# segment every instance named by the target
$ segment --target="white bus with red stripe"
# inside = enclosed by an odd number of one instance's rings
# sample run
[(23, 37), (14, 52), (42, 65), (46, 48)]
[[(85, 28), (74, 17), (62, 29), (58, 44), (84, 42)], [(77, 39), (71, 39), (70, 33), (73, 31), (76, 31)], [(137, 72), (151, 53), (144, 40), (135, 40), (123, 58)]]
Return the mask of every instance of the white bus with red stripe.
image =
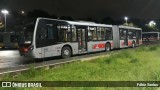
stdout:
[(160, 38), (159, 34), (160, 36), (160, 33), (158, 32), (142, 32), (142, 38), (143, 36), (142, 40), (145, 41), (155, 41), (160, 40), (159, 36)]
[(113, 45), (114, 47), (112, 48), (122, 48), (129, 47), (133, 47), (137, 46), (142, 45), (142, 29), (140, 28), (131, 27), (127, 26), (113, 26), (113, 39), (114, 45)]
[[(140, 28), (136, 28), (123, 26), (115, 26), (103, 24), (99, 24), (91, 22), (77, 21), (70, 21), (53, 19), (43, 18), (37, 18), (35, 24), (29, 26), (35, 27), (29, 29), (33, 29), (33, 34), (29, 44), (25, 45), (20, 48), (20, 54), (28, 57), (39, 58), (44, 58), (58, 56), (62, 56), (62, 58), (67, 58), (73, 55), (87, 53), (101, 51), (109, 51), (114, 48), (119, 48), (130, 47), (130, 46), (134, 47), (140, 45), (142, 40), (141, 39), (141, 30)], [(128, 37), (131, 33), (132, 31), (132, 39), (128, 38)], [(126, 34), (126, 38), (122, 38), (122, 34)]]

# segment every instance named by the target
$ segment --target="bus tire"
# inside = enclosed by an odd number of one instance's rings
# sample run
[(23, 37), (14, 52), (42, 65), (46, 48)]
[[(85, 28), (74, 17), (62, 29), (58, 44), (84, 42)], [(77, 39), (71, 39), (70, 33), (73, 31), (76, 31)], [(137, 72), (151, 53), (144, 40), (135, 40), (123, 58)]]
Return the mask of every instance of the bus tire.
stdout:
[(133, 40), (132, 44), (132, 48), (135, 48), (136, 46), (135, 42)]
[(71, 57), (71, 48), (67, 46), (66, 46), (62, 48), (61, 57), (64, 59)]
[(111, 47), (110, 43), (106, 43), (105, 50), (107, 52), (111, 51)]

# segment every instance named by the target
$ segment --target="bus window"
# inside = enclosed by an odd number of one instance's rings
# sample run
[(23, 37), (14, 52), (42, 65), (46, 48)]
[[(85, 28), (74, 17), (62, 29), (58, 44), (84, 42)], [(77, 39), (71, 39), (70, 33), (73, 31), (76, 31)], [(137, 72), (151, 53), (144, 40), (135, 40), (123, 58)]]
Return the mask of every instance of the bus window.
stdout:
[(89, 40), (93, 41), (92, 40), (94, 41), (95, 40), (97, 40), (97, 34), (96, 27), (89, 27), (88, 33), (89, 37), (88, 36)]
[(101, 35), (101, 27), (97, 27), (97, 34), (98, 40), (102, 40)]
[(74, 27), (72, 27), (72, 40), (73, 42), (77, 41), (77, 37), (76, 28)]
[(125, 29), (120, 29), (120, 38), (121, 40), (125, 40), (128, 35), (127, 34), (127, 30)]
[(133, 39), (133, 33), (130, 29), (128, 32), (128, 37), (129, 39)]
[(88, 41), (91, 41), (92, 39), (92, 33), (89, 29), (88, 27)]
[(112, 29), (110, 28), (105, 28), (106, 32), (106, 40), (112, 40), (113, 36), (112, 38)]
[(71, 27), (70, 26), (61, 24), (62, 25), (59, 25), (57, 26), (58, 30), (58, 35), (60, 43), (61, 42), (70, 42), (71, 40), (71, 28), (70, 30)]
[(101, 36), (102, 40), (105, 40), (106, 32), (105, 28), (101, 28)]
[[(97, 30), (97, 34), (98, 40), (105, 40), (105, 37), (106, 33), (105, 35), (106, 31), (105, 28), (101, 27), (98, 27)], [(108, 36), (110, 37), (110, 32), (108, 32)]]
[(128, 34), (129, 39), (136, 39), (136, 34), (135, 30), (130, 30), (129, 29)]

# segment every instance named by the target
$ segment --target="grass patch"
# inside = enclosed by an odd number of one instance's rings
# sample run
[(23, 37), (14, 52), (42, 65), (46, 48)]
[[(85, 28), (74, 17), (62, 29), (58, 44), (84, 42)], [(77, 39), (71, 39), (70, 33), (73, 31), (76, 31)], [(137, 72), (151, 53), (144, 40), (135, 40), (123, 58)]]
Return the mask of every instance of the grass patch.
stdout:
[[(63, 66), (58, 68), (48, 69), (43, 68), (36, 70), (32, 67), (31, 68), (28, 72), (23, 73), (13, 78), (13, 77), (9, 75), (6, 77), (1, 78), (1, 80), (25, 81), (160, 81), (160, 68), (158, 68), (160, 65), (160, 57), (159, 53), (160, 51), (160, 47), (158, 46), (149, 46), (145, 47), (143, 46), (135, 50), (123, 50), (121, 51), (117, 54), (113, 54), (108, 57), (98, 58), (92, 61), (80, 62), (69, 64), (67, 64)], [(158, 88), (106, 88), (108, 87), (100, 88), (94, 88), (96, 87), (91, 88), (83, 87), (79, 88), (73, 87), (67, 88), (63, 87), (63, 88), (54, 87), (53, 90), (153, 90)], [(33, 88), (31, 89), (34, 90), (49, 90), (52, 88)], [(25, 88), (21, 89), (19, 88), (15, 90), (30, 90), (31, 88)], [(11, 90), (13, 89), (9, 89), (7, 90)]]
[(149, 51), (154, 51), (158, 49), (158, 46), (151, 46), (150, 48), (149, 46)]

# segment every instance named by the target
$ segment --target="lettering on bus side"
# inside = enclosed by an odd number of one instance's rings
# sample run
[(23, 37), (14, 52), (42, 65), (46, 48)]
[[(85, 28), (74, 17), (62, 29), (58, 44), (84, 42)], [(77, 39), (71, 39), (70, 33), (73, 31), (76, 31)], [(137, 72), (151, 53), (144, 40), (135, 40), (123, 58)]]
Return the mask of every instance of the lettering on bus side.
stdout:
[(124, 46), (124, 42), (121, 42), (121, 45)]
[(128, 41), (128, 46), (132, 46), (132, 41)]
[(96, 49), (105, 48), (105, 44), (103, 43), (101, 44), (95, 44), (93, 45), (93, 49)]

